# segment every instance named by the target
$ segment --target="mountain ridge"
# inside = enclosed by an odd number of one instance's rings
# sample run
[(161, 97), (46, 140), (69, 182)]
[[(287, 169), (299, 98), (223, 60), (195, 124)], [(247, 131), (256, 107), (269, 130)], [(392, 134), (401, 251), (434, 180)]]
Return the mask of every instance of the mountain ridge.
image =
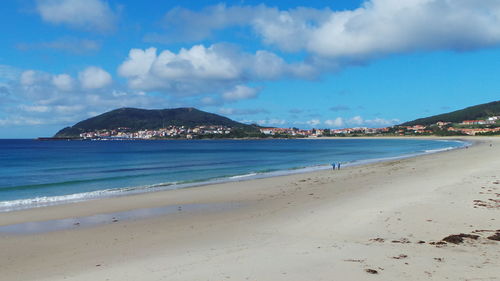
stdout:
[(417, 119), (400, 124), (400, 126), (428, 125), (430, 125), (440, 121), (445, 122), (459, 123), (465, 120), (472, 120), (484, 118), (491, 116), (500, 115), (500, 101), (494, 101), (492, 102), (486, 103), (468, 107), (458, 110), (442, 114)]
[(83, 120), (69, 127), (63, 128), (54, 135), (55, 138), (77, 137), (82, 133), (89, 131), (109, 129), (116, 129), (120, 127), (130, 128), (131, 130), (154, 129), (163, 128), (169, 126), (182, 126), (191, 127), (207, 125), (218, 125), (238, 128), (247, 131), (254, 131), (257, 129), (253, 126), (241, 123), (220, 115), (199, 110), (192, 107), (186, 107), (166, 109), (145, 109), (125, 107), (106, 112), (102, 114)]

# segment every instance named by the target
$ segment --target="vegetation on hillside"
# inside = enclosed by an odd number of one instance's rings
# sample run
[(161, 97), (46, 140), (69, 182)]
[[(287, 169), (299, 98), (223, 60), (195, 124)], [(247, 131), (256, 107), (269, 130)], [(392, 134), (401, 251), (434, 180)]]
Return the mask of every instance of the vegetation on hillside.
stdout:
[(448, 113), (432, 116), (430, 117), (417, 119), (412, 121), (401, 124), (401, 126), (428, 125), (430, 125), (440, 121), (445, 122), (459, 123), (465, 120), (472, 120), (484, 118), (491, 116), (495, 116), (500, 115), (500, 101), (497, 101), (488, 103), (469, 107), (459, 110)]
[(156, 110), (149, 110), (133, 108), (120, 108), (88, 119), (80, 122), (71, 127), (64, 128), (57, 133), (54, 137), (77, 137), (83, 132), (107, 129), (109, 130), (119, 128), (128, 128), (131, 130), (151, 130), (173, 126), (179, 126), (191, 127), (209, 125), (218, 125), (237, 128), (238, 132), (253, 133), (260, 133), (257, 127), (240, 123), (219, 115), (206, 112), (193, 108), (183, 108)]

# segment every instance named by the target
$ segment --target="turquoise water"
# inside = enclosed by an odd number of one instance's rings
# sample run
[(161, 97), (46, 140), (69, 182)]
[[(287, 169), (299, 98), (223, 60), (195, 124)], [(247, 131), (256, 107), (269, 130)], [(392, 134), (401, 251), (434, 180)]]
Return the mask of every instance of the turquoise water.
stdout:
[(135, 192), (183, 187), (210, 181), (239, 180), (254, 177), (282, 174), (297, 171), (328, 168), (331, 162), (341, 162), (345, 165), (366, 161), (426, 153), (459, 147), (464, 144), (457, 141), (362, 139), (298, 140), (188, 140), (154, 141), (47, 141), (25, 140), (0, 140), (0, 211), (41, 205)]

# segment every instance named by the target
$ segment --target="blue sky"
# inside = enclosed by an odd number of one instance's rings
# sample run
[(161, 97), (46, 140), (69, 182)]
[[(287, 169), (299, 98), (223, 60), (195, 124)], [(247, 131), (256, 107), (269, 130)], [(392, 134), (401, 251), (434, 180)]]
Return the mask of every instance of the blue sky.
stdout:
[(500, 99), (500, 1), (432, 0), (307, 1), (141, 1), (85, 0), (3, 0), (0, 12), (2, 43), (0, 47), (0, 138), (25, 138), (53, 135), (60, 129), (92, 116), (120, 107), (158, 108), (195, 107), (240, 121), (268, 126), (309, 128), (380, 127)]

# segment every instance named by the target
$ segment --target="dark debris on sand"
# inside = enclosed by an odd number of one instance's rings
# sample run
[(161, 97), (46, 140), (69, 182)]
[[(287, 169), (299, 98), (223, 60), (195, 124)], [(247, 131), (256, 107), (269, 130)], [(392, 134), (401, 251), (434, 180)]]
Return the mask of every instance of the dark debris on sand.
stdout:
[(378, 271), (373, 269), (365, 269), (366, 272), (370, 274), (378, 274)]
[(462, 234), (450, 235), (442, 239), (442, 241), (444, 241), (448, 243), (459, 244), (464, 242), (464, 238), (466, 238), (476, 240), (481, 236), (478, 235), (468, 234), (460, 233)]
[(500, 231), (497, 231), (495, 234), (488, 237), (487, 238), (487, 239), (496, 241), (500, 241)]
[(390, 242), (395, 243), (400, 243), (404, 244), (411, 243), (407, 238), (402, 238), (399, 240), (393, 240)]
[(440, 241), (436, 242), (431, 242), (428, 244), (438, 246), (446, 245), (447, 243), (443, 241)]

